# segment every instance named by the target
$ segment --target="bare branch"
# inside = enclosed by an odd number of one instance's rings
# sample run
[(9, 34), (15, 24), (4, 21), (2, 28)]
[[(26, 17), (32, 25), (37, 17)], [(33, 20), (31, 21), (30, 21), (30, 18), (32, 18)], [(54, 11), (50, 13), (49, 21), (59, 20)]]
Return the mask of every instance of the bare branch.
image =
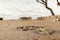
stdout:
[(47, 0), (45, 1), (46, 3), (45, 4), (46, 6), (45, 7), (49, 10), (50, 10), (52, 15), (55, 15), (52, 9), (48, 7), (47, 2)]
[(45, 2), (46, 1), (42, 0), (41, 1), (45, 3)]
[(40, 0), (35, 0), (38, 2), (44, 5), (46, 4), (43, 2), (38, 1)]
[(57, 4), (58, 2), (58, 0), (57, 0)]
[(57, 0), (57, 5), (60, 5), (60, 2)]
[[(55, 15), (52, 9), (48, 7), (47, 2), (47, 0), (43, 1), (45, 0), (41, 0), (42, 2), (39, 1), (39, 0), (35, 0), (38, 2), (44, 4), (47, 9), (50, 10), (51, 14), (54, 15)], [(57, 0), (57, 1), (58, 1), (59, 0)]]

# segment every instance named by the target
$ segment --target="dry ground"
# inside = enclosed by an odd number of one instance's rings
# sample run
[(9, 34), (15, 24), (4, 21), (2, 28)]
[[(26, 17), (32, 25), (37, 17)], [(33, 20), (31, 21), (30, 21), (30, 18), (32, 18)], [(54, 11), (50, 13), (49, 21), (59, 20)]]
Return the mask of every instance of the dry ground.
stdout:
[(4, 20), (6, 21), (0, 21), (0, 40), (60, 40), (60, 32), (57, 32), (52, 35), (46, 34), (47, 35), (37, 34), (32, 31), (22, 31), (17, 29), (17, 27), (24, 26), (34, 26), (32, 25), (36, 26), (45, 27), (46, 29), (53, 30), (60, 31), (60, 21), (47, 21), (33, 20), (24, 20), (26, 21), (20, 20), (12, 21), (8, 21)]

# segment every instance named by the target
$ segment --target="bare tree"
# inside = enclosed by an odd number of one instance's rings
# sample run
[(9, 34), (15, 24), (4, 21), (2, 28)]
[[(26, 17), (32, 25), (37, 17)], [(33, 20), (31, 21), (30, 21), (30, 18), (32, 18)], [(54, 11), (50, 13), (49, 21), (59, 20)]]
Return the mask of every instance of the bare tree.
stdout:
[(47, 2), (47, 0), (40, 0), (42, 1), (36, 0), (38, 2), (44, 5), (45, 5), (46, 8), (51, 11), (52, 16), (54, 16), (55, 15), (52, 9), (48, 7)]

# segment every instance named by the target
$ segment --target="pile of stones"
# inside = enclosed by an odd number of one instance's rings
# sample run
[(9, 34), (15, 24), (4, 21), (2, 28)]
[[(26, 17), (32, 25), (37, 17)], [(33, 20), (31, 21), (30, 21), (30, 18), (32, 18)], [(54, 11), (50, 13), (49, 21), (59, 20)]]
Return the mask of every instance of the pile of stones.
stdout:
[(22, 27), (17, 27), (18, 30), (26, 31), (30, 30), (34, 30), (39, 29), (39, 26), (20, 26)]
[(18, 30), (27, 31), (31, 31), (37, 34), (47, 34), (51, 35), (55, 33), (57, 31), (53, 30), (49, 30), (43, 27), (37, 26), (20, 26), (22, 27), (17, 27)]

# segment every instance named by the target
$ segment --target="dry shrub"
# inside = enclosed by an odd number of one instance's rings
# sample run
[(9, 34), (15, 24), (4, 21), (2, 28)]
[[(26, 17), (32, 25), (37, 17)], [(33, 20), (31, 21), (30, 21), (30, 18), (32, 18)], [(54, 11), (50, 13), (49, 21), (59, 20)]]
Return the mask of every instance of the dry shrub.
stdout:
[(24, 20), (29, 20), (33, 18), (29, 17), (22, 17), (19, 19)]
[(0, 20), (3, 20), (3, 18), (0, 18)]
[(45, 20), (48, 18), (46, 17), (38, 17), (37, 20), (42, 20), (40, 21)]

